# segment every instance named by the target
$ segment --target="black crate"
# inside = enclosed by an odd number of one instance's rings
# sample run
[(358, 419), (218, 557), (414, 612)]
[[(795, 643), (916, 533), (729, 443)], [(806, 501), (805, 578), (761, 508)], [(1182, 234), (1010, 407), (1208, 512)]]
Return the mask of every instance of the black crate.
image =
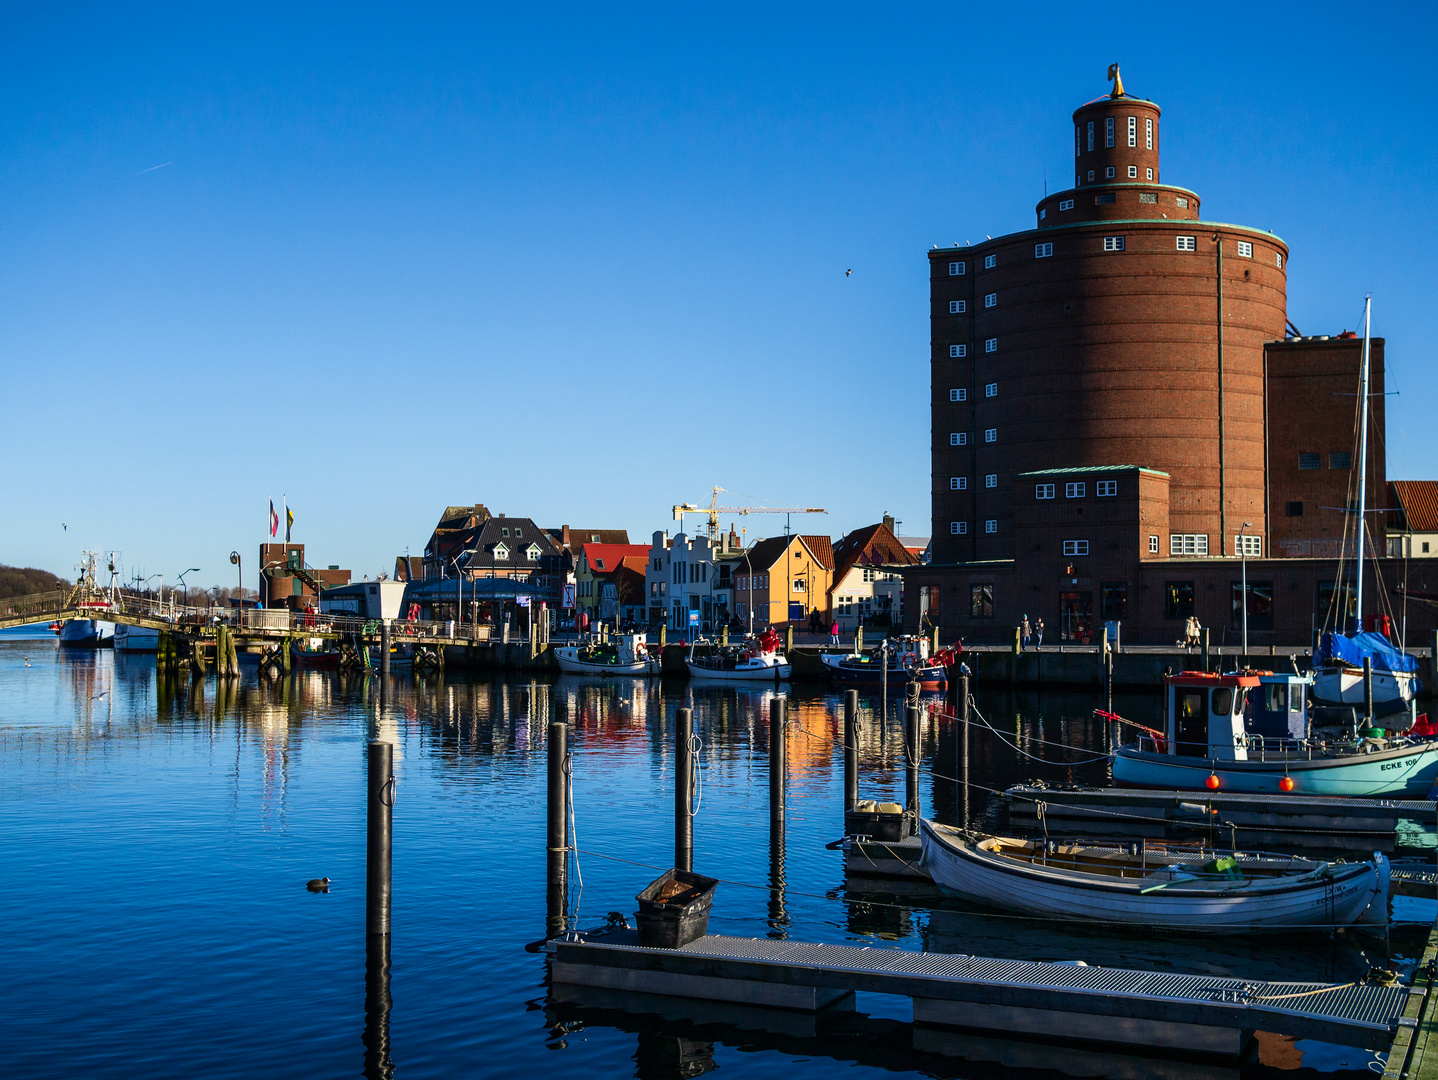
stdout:
[[(641, 946), (654, 948), (678, 948), (705, 935), (717, 880), (672, 868), (638, 894), (637, 928)], [(658, 898), (664, 893), (675, 894), (665, 901)]]
[(845, 833), (850, 836), (867, 836), (877, 841), (897, 842), (906, 838), (909, 834), (910, 818), (904, 813), (891, 813), (850, 810), (845, 813)]

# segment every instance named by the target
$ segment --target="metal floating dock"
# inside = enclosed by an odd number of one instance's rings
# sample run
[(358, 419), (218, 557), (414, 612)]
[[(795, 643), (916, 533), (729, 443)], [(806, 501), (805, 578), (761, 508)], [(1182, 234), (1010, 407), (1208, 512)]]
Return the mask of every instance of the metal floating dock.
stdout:
[(812, 1012), (827, 1009), (852, 1009), (856, 990), (911, 997), (915, 1025), (1023, 1034), (1079, 1043), (1114, 1044), (1229, 1056), (1241, 1053), (1255, 1030), (1375, 1050), (1387, 1050), (1409, 1003), (1410, 987), (1261, 981), (1010, 960), (870, 947), (711, 935), (674, 950), (641, 947), (633, 930), (555, 939), (548, 943), (553, 983)]
[(1051, 788), (1018, 784), (1004, 792), (1001, 807), (1014, 827), (1038, 828), (1040, 812), (1050, 828), (1071, 829), (1080, 826), (1085, 834), (1180, 839), (1213, 833), (1215, 842), (1236, 839), (1239, 845), (1278, 845), (1394, 851), (1399, 820), (1412, 820), (1431, 825), (1435, 812), (1434, 804), (1425, 800), (1406, 800), (1110, 788)]

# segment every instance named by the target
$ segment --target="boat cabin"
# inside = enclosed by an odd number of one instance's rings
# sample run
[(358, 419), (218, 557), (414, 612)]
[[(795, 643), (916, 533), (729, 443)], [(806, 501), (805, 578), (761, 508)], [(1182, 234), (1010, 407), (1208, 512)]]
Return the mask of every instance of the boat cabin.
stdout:
[(629, 664), (644, 661), (650, 658), (644, 633), (621, 635), (615, 638), (617, 660), (618, 664)]
[(1308, 692), (1314, 681), (1311, 674), (1301, 675), (1263, 672), (1258, 675), (1260, 686), (1246, 695), (1245, 730), (1252, 736), (1259, 736), (1266, 742), (1301, 741), (1308, 736)]
[(1247, 760), (1245, 710), (1248, 696), (1260, 686), (1259, 676), (1244, 674), (1213, 674), (1202, 672), (1184, 672), (1165, 676), (1166, 736), (1168, 753), (1172, 755), (1212, 758), (1222, 760)]

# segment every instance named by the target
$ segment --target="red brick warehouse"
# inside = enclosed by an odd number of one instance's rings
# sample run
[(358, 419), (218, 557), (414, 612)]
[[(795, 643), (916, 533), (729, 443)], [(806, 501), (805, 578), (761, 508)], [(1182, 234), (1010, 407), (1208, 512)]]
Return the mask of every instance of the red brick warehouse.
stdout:
[[(1044, 616), (1052, 639), (1090, 637), (1096, 620), (1130, 620), (1130, 639), (1172, 640), (1181, 604), (1165, 604), (1159, 616), (1139, 593), (1167, 588), (1158, 562), (1208, 560), (1201, 585), (1183, 587), (1201, 621), (1227, 629), (1232, 604), (1226, 563), (1238, 561), (1240, 536), (1246, 557), (1337, 555), (1352, 465), (1349, 450), (1359, 350), (1356, 338), (1299, 339), (1286, 317), (1288, 246), (1269, 230), (1201, 220), (1199, 194), (1161, 181), (1161, 108), (1124, 91), (1117, 77), (1112, 93), (1080, 106), (1072, 115), (1074, 186), (1041, 199), (1032, 230), (930, 252), (933, 562), (906, 572), (906, 622), (930, 621), (1002, 640), (1022, 613)], [(1287, 630), (1305, 642), (1315, 618), (1316, 587), (1291, 586), (1282, 611), (1269, 593), (1261, 623), (1269, 640)], [(1161, 477), (1167, 503), (1140, 511), (1139, 477)], [(1380, 454), (1370, 469), (1370, 507), (1385, 484)], [(1373, 349), (1374, 386), (1382, 388), (1382, 340)], [(1081, 476), (1075, 471), (1121, 467), (1119, 474)], [(1315, 564), (1311, 575), (1332, 577), (1333, 563)], [(1373, 418), (1381, 446), (1382, 408)], [(1045, 480), (1034, 473), (1074, 470)]]

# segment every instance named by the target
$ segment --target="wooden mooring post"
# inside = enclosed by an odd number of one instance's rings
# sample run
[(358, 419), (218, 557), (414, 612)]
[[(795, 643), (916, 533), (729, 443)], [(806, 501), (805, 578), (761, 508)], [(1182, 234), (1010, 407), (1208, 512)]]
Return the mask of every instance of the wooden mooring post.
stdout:
[(769, 792), (771, 831), (775, 828), (782, 829), (785, 821), (786, 751), (785, 735), (786, 723), (786, 699), (777, 696), (771, 701), (770, 715)]
[(567, 857), (568, 853), (567, 812), (570, 782), (566, 723), (553, 720), (548, 727), (548, 765), (546, 875), (547, 897), (546, 936), (551, 937), (564, 932), (567, 908)]
[(844, 715), (844, 807), (846, 813), (854, 809), (858, 800), (858, 690), (850, 689), (845, 692)]
[(693, 746), (693, 714), (690, 708), (678, 708), (676, 712), (675, 739), (675, 868), (686, 871), (693, 871), (693, 801), (695, 785)]

